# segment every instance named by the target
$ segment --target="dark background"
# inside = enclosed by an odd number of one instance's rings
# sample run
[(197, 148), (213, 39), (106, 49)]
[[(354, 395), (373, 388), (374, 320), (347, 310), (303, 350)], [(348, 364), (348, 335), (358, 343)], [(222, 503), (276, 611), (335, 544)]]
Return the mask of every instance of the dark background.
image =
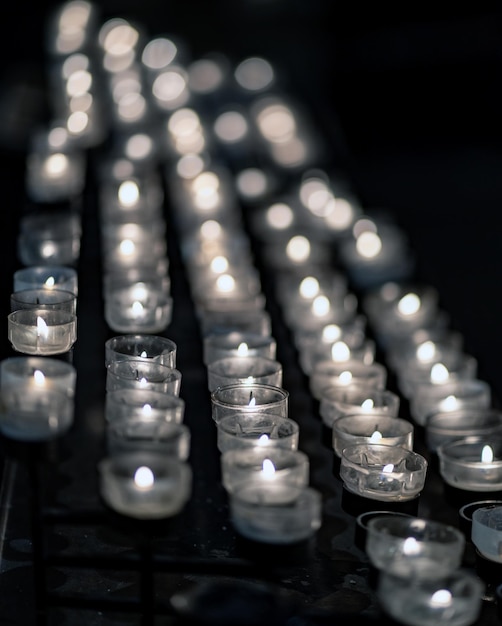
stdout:
[[(462, 8), (429, 9), (426, 4), (406, 3), (406, 8), (382, 8), (379, 3), (341, 3), (334, 0), (208, 0), (156, 1), (109, 0), (99, 3), (103, 18), (121, 16), (141, 22), (150, 34), (175, 34), (185, 39), (193, 58), (217, 50), (239, 59), (252, 53), (266, 56), (286, 75), (290, 88), (299, 94), (328, 125), (330, 121), (341, 124), (347, 150), (347, 169), (366, 208), (387, 208), (407, 233), (418, 257), (418, 278), (439, 288), (441, 306), (451, 314), (452, 325), (464, 334), (467, 351), (478, 358), (480, 377), (488, 381), (498, 397), (502, 392), (499, 362), (502, 354), (500, 275), (502, 239), (499, 215), (502, 205), (501, 91), (502, 46), (501, 42), (502, 10), (499, 3), (471, 3)], [(8, 2), (2, 5), (3, 34), (0, 40), (0, 186), (3, 204), (0, 212), (3, 309), (7, 311), (15, 252), (15, 231), (22, 200), (24, 152), (29, 134), (44, 113), (44, 22), (55, 3)]]

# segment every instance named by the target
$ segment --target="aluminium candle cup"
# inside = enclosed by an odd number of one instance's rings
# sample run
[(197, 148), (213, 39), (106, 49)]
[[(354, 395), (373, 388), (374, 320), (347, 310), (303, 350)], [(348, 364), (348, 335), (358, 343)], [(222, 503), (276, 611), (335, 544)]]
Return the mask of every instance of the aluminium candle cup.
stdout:
[(387, 446), (376, 444), (358, 444), (345, 447), (342, 452), (340, 467), (340, 475), (345, 487), (348, 491), (364, 498), (388, 502), (402, 502), (411, 500), (419, 496), (424, 486), (427, 468), (427, 460), (419, 454), (398, 446)]
[(452, 487), (469, 492), (489, 492), (502, 491), (502, 436), (467, 437), (450, 441), (440, 445), (437, 449), (440, 473), (444, 481)]
[(337, 456), (341, 457), (343, 448), (351, 445), (377, 443), (382, 445), (399, 446), (409, 450), (413, 450), (414, 425), (410, 422), (402, 418), (383, 415), (378, 416), (353, 414), (334, 420), (332, 434), (333, 448)]
[(502, 411), (490, 408), (467, 408), (456, 411), (432, 413), (428, 417), (425, 426), (425, 440), (427, 447), (431, 452), (436, 453), (439, 446), (455, 439), (459, 439), (470, 436), (479, 436), (488, 438), (491, 436), (502, 437)]
[(9, 438), (20, 441), (43, 441), (53, 439), (66, 433), (73, 423), (74, 411), (74, 400), (72, 396), (54, 387), (32, 387), (22, 385), (3, 388), (0, 392), (0, 431)]
[(430, 383), (439, 385), (448, 382), (462, 381), (468, 379), (475, 379), (477, 374), (477, 360), (472, 356), (454, 351), (454, 353), (444, 354), (432, 362), (426, 363), (411, 363), (401, 364), (400, 368), (397, 372), (397, 381), (400, 392), (408, 399), (412, 397), (422, 389), (421, 385)]
[(174, 395), (178, 396), (180, 392), (182, 375), (180, 371), (174, 368), (168, 367), (160, 363), (141, 360), (132, 360), (119, 361), (110, 363), (107, 368), (106, 383), (106, 392), (125, 389), (150, 390)]
[(76, 370), (73, 365), (62, 360), (49, 357), (25, 356), (16, 356), (5, 359), (0, 362), (0, 389), (18, 388), (20, 387), (29, 390), (33, 388), (46, 389), (55, 389), (71, 397), (75, 395), (76, 379)]
[(188, 464), (176, 458), (149, 452), (128, 452), (103, 458), (98, 465), (101, 495), (106, 504), (117, 513), (140, 520), (156, 520), (174, 516), (181, 511), (191, 496), (192, 482), (192, 472)]
[(311, 488), (285, 483), (275, 483), (263, 484), (263, 482), (250, 479), (230, 494), (230, 513), (232, 522), (237, 532), (244, 537), (253, 541), (270, 544), (291, 544), (307, 539), (315, 533), (321, 526), (321, 496), (319, 492)]
[(220, 452), (224, 453), (230, 450), (236, 449), (260, 447), (269, 449), (280, 448), (290, 450), (297, 450), (299, 440), (299, 425), (292, 419), (282, 416), (271, 414), (259, 414), (255, 415), (235, 414), (221, 419), (217, 424), (217, 445)]
[(23, 309), (11, 312), (8, 316), (8, 337), (14, 349), (19, 353), (48, 356), (66, 353), (71, 349), (77, 339), (76, 320), (76, 315), (62, 310), (50, 310), (38, 308), (34, 309)]
[(415, 423), (421, 426), (425, 426), (429, 415), (438, 412), (445, 412), (471, 408), (489, 408), (491, 404), (491, 388), (485, 381), (474, 379), (446, 382), (442, 384), (424, 383), (420, 385), (415, 394), (410, 400), (410, 414)]
[(314, 367), (309, 376), (309, 387), (312, 394), (317, 400), (321, 399), (323, 389), (330, 386), (345, 385), (362, 385), (369, 388), (384, 390), (387, 383), (387, 370), (384, 365), (376, 362), (368, 364), (351, 359), (340, 363), (335, 362), (330, 359), (317, 362)]
[(228, 450), (221, 455), (221, 461), (222, 483), (227, 492), (231, 493), (239, 489), (241, 484), (245, 484), (248, 480), (256, 478), (258, 480), (280, 482), (301, 486), (308, 486), (309, 478), (309, 460), (307, 455), (301, 451), (282, 448), (273, 448), (256, 446), (251, 448), (237, 448)]
[(109, 422), (136, 419), (162, 419), (167, 422), (182, 423), (184, 419), (185, 409), (185, 401), (178, 396), (162, 391), (155, 391), (147, 389), (129, 389), (125, 388), (109, 391), (105, 395), (105, 419)]
[(36, 289), (28, 289), (12, 293), (10, 297), (10, 302), (11, 312), (22, 309), (32, 309), (41, 308), (51, 310), (62, 310), (76, 315), (77, 298), (74, 293), (58, 289), (47, 289), (40, 288)]
[(465, 545), (465, 538), (462, 532), (453, 526), (437, 521), (415, 517), (380, 516), (370, 520), (367, 525), (366, 552), (373, 565), (380, 571), (406, 578), (432, 578), (445, 576), (456, 570), (462, 563)]
[(165, 337), (147, 334), (127, 334), (113, 337), (109, 339), (105, 342), (105, 366), (107, 366), (112, 362), (126, 360), (142, 360), (158, 362), (168, 367), (176, 368), (177, 344), (172, 340)]
[(203, 339), (203, 359), (206, 366), (212, 362), (227, 357), (240, 356), (244, 357), (251, 356), (260, 356), (275, 360), (276, 356), (277, 344), (275, 338), (254, 333), (246, 333), (233, 331), (227, 333), (206, 335)]
[(334, 421), (339, 418), (351, 414), (386, 415), (397, 417), (400, 404), (399, 396), (388, 390), (380, 390), (367, 385), (360, 385), (351, 384), (326, 387), (322, 390), (320, 401), (320, 415), (324, 423), (328, 428), (332, 427)]
[(227, 386), (231, 384), (248, 384), (253, 383), (266, 384), (278, 387), (282, 387), (282, 365), (278, 361), (258, 356), (251, 356), (247, 357), (228, 357), (209, 363), (207, 367), (208, 385), (209, 392), (213, 392), (216, 388)]
[(382, 608), (388, 615), (399, 623), (412, 626), (469, 626), (477, 621), (481, 611), (484, 588), (483, 582), (476, 576), (467, 570), (460, 569), (441, 578), (404, 578), (381, 572), (378, 580), (377, 597)]
[(158, 333), (164, 331), (168, 326), (172, 319), (173, 300), (170, 296), (160, 292), (151, 290), (147, 286), (142, 288), (142, 297), (137, 296), (137, 285), (131, 285), (128, 287), (115, 289), (105, 295), (104, 303), (105, 307), (105, 319), (108, 325), (114, 332), (123, 333)]
[(67, 266), (32, 266), (15, 271), (13, 277), (13, 292), (29, 289), (35, 289), (42, 288), (63, 290), (72, 292), (78, 297), (78, 276), (75, 269)]
[(211, 392), (212, 418), (217, 423), (225, 417), (238, 414), (253, 416), (257, 416), (265, 414), (273, 414), (288, 417), (289, 392), (281, 387), (258, 383), (246, 384), (248, 385), (233, 384), (217, 388)]
[(107, 449), (110, 456), (117, 454), (140, 451), (157, 453), (178, 458), (184, 462), (188, 459), (190, 451), (190, 430), (186, 425), (179, 423), (166, 421), (163, 415), (151, 415), (145, 416), (128, 418), (109, 422), (106, 429)]

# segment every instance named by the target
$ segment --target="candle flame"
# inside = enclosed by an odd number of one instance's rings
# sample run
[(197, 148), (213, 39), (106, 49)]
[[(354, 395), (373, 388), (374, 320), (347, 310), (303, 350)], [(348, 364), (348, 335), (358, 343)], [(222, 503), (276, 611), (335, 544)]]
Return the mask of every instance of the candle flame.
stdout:
[(216, 285), (217, 289), (221, 292), (227, 293), (233, 291), (235, 288), (235, 279), (229, 274), (223, 274), (218, 277), (216, 281)]
[(151, 469), (146, 466), (140, 466), (135, 472), (134, 476), (134, 480), (135, 486), (140, 489), (145, 490), (150, 489), (153, 485), (155, 480), (154, 475)]
[(342, 333), (340, 327), (335, 324), (329, 324), (324, 327), (322, 333), (322, 340), (327, 343), (335, 342), (340, 339)]
[(346, 385), (350, 384), (353, 378), (353, 376), (351, 372), (346, 370), (340, 373), (338, 378), (340, 383)]
[(450, 591), (446, 589), (440, 589), (433, 593), (430, 599), (430, 603), (432, 607), (447, 607), (451, 605), (452, 599), (452, 595)]
[(374, 405), (374, 400), (371, 398), (366, 398), (361, 404), (361, 408), (364, 410), (369, 410), (374, 408), (375, 404)]
[(329, 299), (325, 295), (320, 295), (315, 297), (312, 304), (312, 314), (317, 317), (321, 317), (326, 316), (329, 312), (331, 307)]
[(251, 397), (248, 404), (248, 407), (255, 407), (256, 405), (256, 399), (255, 397)]
[(146, 417), (150, 416), (152, 413), (152, 407), (150, 404), (146, 403), (145, 403), (142, 408), (142, 415)]
[(147, 358), (148, 356), (147, 352), (144, 350), (143, 350), (140, 355), (141, 358)]
[(147, 387), (148, 383), (147, 379), (144, 377), (143, 377), (139, 379), (139, 386), (144, 388)]
[(257, 444), (260, 446), (264, 446), (268, 445), (270, 439), (268, 435), (264, 433), (259, 438)]
[(375, 430), (371, 436), (369, 440), (369, 442), (370, 444), (375, 443), (379, 443), (381, 440), (383, 436), (381, 432), (377, 430)]
[(41, 370), (35, 370), (33, 376), (35, 385), (39, 387), (43, 387), (45, 384), (45, 376)]
[(141, 300), (145, 301), (147, 299), (148, 295), (148, 289), (145, 283), (139, 282), (135, 284), (134, 284), (132, 288), (132, 297), (136, 300)]
[(449, 377), (449, 372), (447, 368), (444, 364), (440, 363), (436, 363), (431, 369), (430, 378), (431, 378), (431, 382), (435, 384), (439, 384), (443, 383), (447, 381)]
[(49, 337), (48, 336), (48, 328), (47, 324), (43, 318), (39, 316), (37, 316), (37, 336), (45, 338)]
[(331, 349), (331, 354), (332, 360), (338, 362), (347, 361), (350, 357), (350, 350), (348, 346), (345, 342), (341, 341), (336, 341), (333, 345)]
[(127, 207), (131, 207), (135, 205), (138, 201), (140, 196), (138, 184), (133, 181), (128, 180), (121, 183), (118, 190), (118, 197), (119, 201), (123, 206)]
[(408, 293), (400, 299), (397, 306), (399, 313), (405, 316), (412, 315), (418, 312), (421, 306), (421, 301), (418, 295), (414, 293)]
[(302, 297), (306, 299), (311, 299), (318, 295), (319, 291), (319, 281), (315, 277), (309, 276), (301, 281), (299, 288), (299, 292)]
[(131, 256), (135, 251), (135, 243), (130, 239), (125, 239), (120, 242), (119, 247), (120, 253), (124, 256)]
[(407, 555), (414, 555), (420, 553), (420, 548), (419, 543), (415, 537), (407, 537), (404, 542), (403, 547), (403, 553)]
[(273, 463), (270, 459), (264, 459), (262, 465), (262, 474), (263, 478), (269, 480), (273, 479), (276, 471), (276, 469)]
[(55, 284), (55, 279), (53, 276), (49, 276), (45, 281), (44, 286), (47, 288), (53, 288)]
[(433, 359), (435, 355), (436, 351), (435, 344), (431, 341), (426, 341), (417, 347), (416, 353), (417, 359), (421, 362), (427, 362)]
[(481, 462), (484, 463), (489, 463), (493, 462), (494, 456), (493, 450), (489, 444), (483, 446), (481, 454)]
[(382, 241), (377, 233), (369, 231), (364, 231), (356, 238), (356, 248), (358, 253), (363, 257), (367, 259), (375, 258), (381, 251), (382, 247)]
[(394, 470), (394, 464), (390, 463), (388, 464), (387, 464), (382, 468), (382, 472), (388, 474), (388, 473), (392, 473)]
[(458, 407), (458, 402), (457, 398), (453, 395), (450, 395), (440, 402), (440, 409), (444, 411), (453, 411), (457, 409)]
[(237, 349), (237, 355), (240, 356), (246, 356), (248, 355), (249, 349), (248, 344), (244, 342), (240, 343)]
[(132, 313), (135, 317), (138, 317), (142, 315), (144, 311), (144, 307), (142, 303), (141, 302), (136, 300), (132, 303), (131, 307)]
[(210, 265), (211, 271), (217, 274), (219, 274), (227, 271), (229, 266), (228, 259), (224, 256), (219, 255), (213, 258)]
[(311, 248), (310, 241), (306, 237), (299, 235), (292, 237), (287, 244), (286, 249), (286, 253), (288, 257), (291, 261), (298, 262), (302, 262), (306, 261), (309, 257), (311, 252)]

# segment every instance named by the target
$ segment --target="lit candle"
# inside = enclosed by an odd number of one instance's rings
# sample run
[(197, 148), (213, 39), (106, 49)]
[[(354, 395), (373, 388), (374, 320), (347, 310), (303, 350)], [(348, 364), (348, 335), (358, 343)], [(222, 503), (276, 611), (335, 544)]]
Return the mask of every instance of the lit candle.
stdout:
[(76, 316), (72, 313), (61, 310), (51, 310), (39, 308), (33, 309), (22, 309), (11, 312), (8, 316), (8, 334), (9, 340), (15, 350), (26, 354), (43, 355), (51, 355), (60, 354), (70, 351), (76, 340)]
[(447, 484), (460, 490), (485, 492), (502, 490), (502, 441), (499, 437), (491, 436), (489, 437), (468, 437), (443, 443), (437, 449), (440, 466), (440, 472), (442, 477)]

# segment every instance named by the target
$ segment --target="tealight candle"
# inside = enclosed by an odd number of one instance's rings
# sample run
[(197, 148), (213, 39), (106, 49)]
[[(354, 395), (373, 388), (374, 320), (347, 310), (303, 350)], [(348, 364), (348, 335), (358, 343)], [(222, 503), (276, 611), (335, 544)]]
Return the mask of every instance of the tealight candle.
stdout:
[(83, 153), (79, 151), (61, 151), (43, 152), (33, 147), (27, 155), (26, 170), (26, 186), (28, 195), (36, 202), (55, 202), (64, 201), (77, 196), (82, 192), (85, 182), (85, 158)]
[(337, 456), (341, 457), (343, 449), (350, 445), (367, 443), (366, 444), (377, 443), (383, 445), (400, 446), (409, 450), (413, 450), (413, 442), (414, 426), (409, 421), (400, 418), (383, 415), (378, 416), (353, 414), (337, 419), (333, 422), (333, 448)]
[(14, 292), (29, 289), (36, 289), (40, 288), (49, 289), (55, 289), (68, 291), (78, 295), (78, 275), (74, 268), (63, 266), (32, 266), (15, 271), (13, 277), (13, 288)]
[(282, 366), (278, 361), (258, 356), (250, 356), (248, 357), (228, 357), (209, 363), (207, 367), (208, 383), (208, 388), (210, 392), (215, 390), (218, 387), (223, 387), (232, 384), (246, 384), (255, 383), (266, 384), (278, 387), (282, 387)]
[(471, 536), (472, 542), (484, 558), (498, 563), (502, 563), (502, 554), (500, 548), (502, 540), (502, 507), (499, 503), (477, 508), (472, 515), (472, 523)]
[(366, 545), (366, 552), (373, 565), (381, 571), (401, 577), (430, 578), (445, 576), (456, 570), (461, 564), (463, 558), (465, 539), (463, 533), (453, 526), (437, 521), (414, 517), (383, 516), (376, 517), (368, 522)]
[(462, 490), (484, 492), (502, 490), (502, 438), (493, 436), (487, 437), (469, 437), (453, 440), (440, 445), (437, 449), (440, 465), (440, 472), (444, 481), (451, 486)]
[(129, 333), (157, 333), (165, 330), (171, 321), (173, 302), (171, 297), (157, 289), (155, 284), (141, 283), (136, 283), (129, 285), (115, 288), (105, 294), (105, 319), (110, 328), (116, 332)]
[(109, 455), (139, 451), (159, 453), (168, 456), (174, 456), (184, 461), (188, 459), (190, 448), (190, 430), (183, 424), (166, 421), (163, 415), (150, 415), (149, 416), (135, 417), (127, 419), (115, 420), (109, 423), (106, 430), (108, 451)]
[(0, 389), (23, 388), (28, 392), (33, 389), (55, 389), (70, 397), (74, 396), (76, 384), (76, 370), (74, 366), (62, 360), (49, 357), (36, 357), (16, 356), (7, 358), (0, 362)]
[(52, 355), (61, 354), (69, 351), (77, 340), (76, 323), (76, 316), (66, 311), (36, 308), (34, 309), (23, 309), (11, 312), (8, 316), (8, 338), (15, 350), (26, 354), (43, 355)]
[(162, 391), (155, 391), (148, 389), (129, 389), (125, 388), (107, 392), (105, 396), (105, 417), (108, 422), (136, 419), (162, 419), (167, 422), (182, 423), (184, 419), (185, 407), (185, 401), (178, 396)]
[(46, 212), (41, 214), (29, 215), (22, 218), (17, 243), (18, 257), (25, 266), (50, 265), (74, 265), (80, 256), (81, 230), (80, 217), (69, 213), (58, 213)]
[(300, 486), (307, 486), (309, 479), (309, 460), (306, 454), (298, 450), (291, 450), (287, 449), (256, 446), (251, 448), (237, 448), (228, 450), (221, 455), (222, 484), (229, 493), (239, 490), (241, 485), (254, 478), (265, 481), (285, 482)]
[(460, 569), (443, 577), (422, 578), (418, 579), (396, 576), (381, 571), (378, 581), (377, 596), (382, 607), (386, 613), (398, 622), (412, 626), (436, 626), (440, 624), (446, 626), (469, 626), (475, 623), (480, 615), (484, 590), (484, 584), (478, 577), (468, 571)]
[(343, 449), (341, 458), (340, 475), (345, 487), (348, 491), (365, 498), (382, 501), (393, 502), (409, 501), (419, 496), (424, 486), (426, 476), (427, 462), (425, 458), (414, 452), (398, 446), (387, 446), (376, 444), (355, 444)]
[(289, 392), (281, 387), (258, 383), (252, 383), (247, 385), (233, 384), (217, 388), (211, 393), (212, 416), (214, 421), (218, 422), (225, 417), (238, 414), (246, 416), (260, 416), (266, 414), (280, 415), (284, 417), (288, 417), (288, 408)]
[(253, 333), (247, 333), (231, 332), (229, 333), (208, 335), (203, 338), (203, 359), (206, 366), (212, 362), (227, 357), (235, 356), (239, 357), (260, 356), (275, 360), (277, 347), (276, 340), (271, 336), (265, 336)]
[(375, 362), (369, 364), (351, 359), (343, 362), (335, 362), (330, 359), (316, 362), (309, 376), (309, 387), (312, 394), (316, 399), (320, 400), (322, 396), (322, 391), (325, 387), (340, 385), (363, 385), (366, 387), (384, 390), (387, 382), (387, 369), (382, 364)]
[(254, 415), (236, 414), (226, 416), (217, 422), (217, 446), (221, 453), (238, 448), (248, 448), (260, 447), (268, 449), (281, 448), (295, 451), (298, 447), (299, 433), (299, 426), (294, 420), (280, 415), (268, 414)]
[(429, 415), (425, 425), (425, 431), (426, 445), (431, 452), (436, 452), (439, 446), (450, 441), (470, 436), (480, 436), (485, 438), (502, 436), (502, 411), (488, 408), (466, 408), (461, 410), (446, 412), (439, 412)]
[(160, 519), (173, 516), (180, 512), (191, 496), (192, 474), (190, 466), (176, 458), (149, 452), (128, 452), (104, 458), (98, 465), (100, 480), (100, 492), (103, 499), (108, 506), (120, 514), (133, 518), (147, 520)]
[(399, 396), (388, 390), (380, 390), (364, 385), (354, 385), (340, 385), (323, 388), (320, 400), (320, 414), (325, 425), (331, 428), (335, 420), (345, 415), (356, 414), (381, 415), (397, 416), (400, 404)]
[(113, 337), (109, 339), (105, 342), (105, 366), (108, 366), (111, 362), (130, 359), (137, 360), (150, 360), (158, 362), (168, 367), (176, 368), (177, 344), (172, 340), (162, 336), (139, 334), (127, 334)]
[(151, 390), (175, 395), (179, 395), (181, 386), (181, 372), (177, 369), (168, 367), (160, 363), (152, 361), (130, 359), (130, 360), (112, 362), (107, 366), (106, 385), (106, 392), (123, 389)]
[(320, 332), (328, 325), (338, 325), (347, 324), (356, 320), (357, 300), (353, 294), (349, 294), (338, 297), (328, 297), (322, 294), (317, 296), (310, 302), (298, 304), (293, 307), (290, 305), (283, 307), (283, 313), (287, 324), (293, 332), (295, 337), (305, 333)]
[(204, 302), (204, 308), (197, 311), (199, 324), (202, 336), (206, 337), (212, 335), (226, 335), (233, 332), (270, 338), (272, 327), (270, 314), (262, 308), (265, 302), (258, 302), (254, 299), (243, 301), (232, 301), (232, 306), (228, 306), (229, 303), (213, 302)]
[(249, 480), (239, 489), (230, 494), (230, 512), (233, 525), (240, 534), (248, 539), (269, 544), (291, 544), (308, 538), (321, 527), (321, 498), (320, 493), (313, 489), (285, 483), (270, 481), (268, 485), (260, 481)]
[(330, 359), (337, 363), (341, 363), (349, 361), (359, 361), (364, 364), (370, 364), (374, 361), (376, 349), (375, 343), (369, 339), (364, 339), (360, 345), (351, 346), (342, 340), (337, 340), (330, 344), (326, 343), (320, 343), (313, 350), (300, 352), (300, 365), (305, 374), (310, 375), (318, 361), (324, 361)]
[(44, 441), (63, 435), (73, 425), (74, 409), (74, 400), (72, 396), (54, 387), (47, 387), (41, 383), (39, 387), (34, 385), (29, 388), (23, 385), (3, 388), (0, 392), (0, 429), (3, 434), (12, 439), (24, 441)]
[(435, 384), (431, 383), (421, 384), (410, 401), (410, 413), (414, 421), (421, 426), (425, 426), (429, 415), (436, 412), (446, 412), (472, 408), (488, 408), (491, 403), (491, 390), (488, 384), (484, 381), (476, 379), (467, 379)]
[(28, 289), (12, 293), (10, 299), (11, 312), (20, 309), (35, 309), (39, 308), (66, 311), (76, 315), (77, 299), (74, 293), (57, 289), (40, 289)]

